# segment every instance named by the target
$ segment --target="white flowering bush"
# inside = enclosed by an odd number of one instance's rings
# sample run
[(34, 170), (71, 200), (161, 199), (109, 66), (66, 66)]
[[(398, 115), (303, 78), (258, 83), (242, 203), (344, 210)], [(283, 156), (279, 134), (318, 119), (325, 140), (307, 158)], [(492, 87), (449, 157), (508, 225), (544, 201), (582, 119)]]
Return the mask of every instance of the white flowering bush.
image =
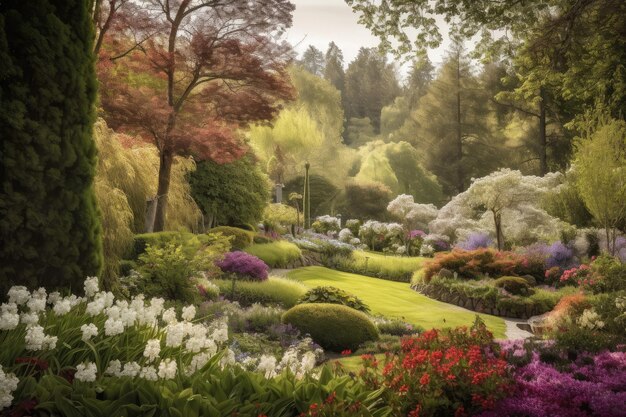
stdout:
[(350, 242), (354, 237), (354, 236), (350, 229), (346, 228), (345, 228), (341, 230), (340, 229), (338, 236), (338, 240), (345, 243), (350, 243)]
[(591, 330), (602, 329), (605, 325), (604, 321), (602, 321), (600, 316), (595, 310), (591, 309), (585, 309), (582, 314), (578, 319), (577, 322), (580, 327)]
[[(137, 378), (149, 381), (171, 380), (180, 376), (191, 377), (210, 363), (218, 364), (222, 368), (235, 365), (235, 356), (228, 346), (229, 335), (226, 317), (207, 322), (197, 316), (196, 307), (184, 306), (180, 314), (173, 308), (165, 309), (165, 301), (159, 297), (147, 301), (141, 294), (129, 300), (116, 299), (112, 293), (99, 290), (97, 277), (85, 280), (85, 297), (62, 297), (57, 293), (47, 294), (43, 288), (30, 292), (24, 287), (12, 287), (8, 294), (8, 301), (0, 306), (0, 338), (2, 345), (0, 352), (0, 409), (9, 406), (20, 379), (25, 378), (44, 370), (49, 374), (58, 375), (69, 369), (73, 371), (73, 378), (80, 383), (92, 383), (106, 377), (125, 378)], [(293, 352), (288, 351), (271, 374), (273, 376), (288, 368), (300, 376), (312, 369), (311, 358), (305, 355), (298, 356), (299, 364), (295, 369)], [(25, 357), (36, 366), (25, 367), (17, 365)]]
[(415, 203), (413, 195), (402, 194), (398, 196), (387, 205), (387, 211), (403, 223), (407, 232), (416, 229), (426, 229), (429, 223), (437, 217), (438, 213), (437, 207), (432, 204), (427, 204)]
[(403, 244), (405, 234), (403, 226), (398, 223), (386, 223), (373, 220), (367, 220), (359, 229), (359, 237), (362, 243), (366, 244), (371, 249), (381, 251), (386, 248), (390, 247), (394, 244)]
[(324, 215), (322, 216), (318, 216), (312, 224), (311, 227), (316, 233), (328, 234), (329, 233), (338, 232), (341, 227), (341, 222), (339, 218), (328, 215)]

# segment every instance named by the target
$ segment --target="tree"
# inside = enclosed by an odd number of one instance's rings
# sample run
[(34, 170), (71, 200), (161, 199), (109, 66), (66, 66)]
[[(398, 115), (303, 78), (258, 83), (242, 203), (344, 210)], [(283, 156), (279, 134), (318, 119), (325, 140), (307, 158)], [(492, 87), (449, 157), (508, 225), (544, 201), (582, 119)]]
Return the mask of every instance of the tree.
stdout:
[(342, 99), (342, 103), (344, 101), (343, 96), (344, 96), (345, 84), (344, 58), (341, 50), (334, 42), (330, 42), (325, 55), (325, 64), (323, 77), (331, 83), (336, 89), (340, 91)]
[(355, 180), (346, 183), (345, 190), (345, 212), (348, 218), (355, 218), (365, 220), (376, 219), (381, 220), (386, 218), (386, 208), (388, 203), (392, 197), (392, 192), (388, 187), (381, 183), (368, 181), (359, 181)]
[(51, 289), (79, 288), (85, 277), (99, 274), (102, 267), (102, 238), (93, 185), (96, 161), (96, 148), (92, 139), (92, 128), (95, 117), (96, 80), (93, 63), (93, 33), (88, 2), (71, 0), (64, 1), (36, 0), (26, 2), (9, 0), (0, 3), (0, 130), (2, 134), (0, 206), (0, 292), (5, 295), (7, 288), (14, 284), (35, 288), (41, 286)]
[[(310, 174), (309, 182), (311, 189), (311, 215), (313, 218), (325, 214), (333, 214), (334, 205), (340, 191), (335, 185), (322, 175), (314, 174)], [(302, 195), (304, 188), (304, 176), (299, 176), (294, 178), (285, 184), (284, 192), (290, 195), (296, 193)]]
[(394, 67), (386, 61), (386, 57), (373, 48), (361, 48), (355, 60), (350, 63), (345, 75), (345, 94), (344, 107), (347, 119), (368, 117), (374, 126), (374, 130), (377, 134), (380, 129), (380, 114), (383, 107), (393, 102), (394, 98), (400, 94), (400, 89)]
[[(291, 24), (292, 4), (285, 0), (263, 0), (252, 3), (245, 1), (152, 0), (138, 4), (148, 6), (142, 9), (151, 23), (151, 28), (133, 26), (134, 19), (128, 19), (128, 30), (109, 31), (107, 47), (100, 51), (107, 55), (100, 60), (100, 78), (104, 88), (101, 99), (109, 123), (113, 128), (140, 134), (155, 144), (160, 153), (158, 200), (154, 231), (162, 230), (165, 222), (171, 167), (175, 155), (193, 155), (198, 158), (226, 162), (240, 157), (245, 150), (239, 139), (238, 129), (252, 122), (272, 120), (277, 114), (283, 100), (293, 99), (293, 90), (287, 78), (288, 47), (273, 40)], [(142, 36), (148, 38), (138, 47), (134, 39)]]
[(588, 131), (586, 135), (577, 139), (575, 158), (575, 165), (577, 173), (576, 184), (584, 203), (597, 222), (604, 228), (607, 241), (608, 251), (614, 256), (616, 252), (617, 227), (626, 220), (626, 122), (603, 117), (593, 126)]
[[(558, 230), (558, 220), (553, 218), (538, 206), (543, 196), (560, 183), (560, 174), (552, 173), (542, 177), (522, 175), (520, 171), (506, 169), (502, 169), (484, 177), (475, 179), (466, 191), (457, 195), (445, 206), (440, 209), (438, 216), (429, 226), (431, 232), (458, 236), (473, 230), (486, 230), (489, 224), (497, 241), (498, 250), (502, 250), (505, 246), (505, 228), (511, 229), (511, 234), (529, 235), (528, 230), (533, 231), (537, 235), (555, 234)], [(516, 229), (527, 229), (520, 234)]]
[(324, 53), (311, 44), (303, 54), (302, 58), (300, 62), (303, 68), (312, 74), (319, 77), (323, 76), (325, 69), (325, 58)]
[(267, 204), (270, 197), (270, 186), (268, 178), (261, 170), (255, 160), (253, 155), (249, 154), (240, 159), (229, 163), (219, 164), (210, 160), (198, 162), (196, 170), (189, 174), (189, 180), (191, 187), (191, 194), (200, 207), (206, 219), (205, 227), (213, 227), (219, 225), (239, 226), (247, 224), (255, 224), (262, 219), (263, 210)]
[(402, 222), (406, 232), (408, 232), (416, 228), (426, 229), (429, 223), (437, 217), (438, 211), (437, 207), (432, 204), (423, 204), (415, 203), (413, 196), (404, 194), (399, 195), (387, 205), (387, 209), (391, 214)]

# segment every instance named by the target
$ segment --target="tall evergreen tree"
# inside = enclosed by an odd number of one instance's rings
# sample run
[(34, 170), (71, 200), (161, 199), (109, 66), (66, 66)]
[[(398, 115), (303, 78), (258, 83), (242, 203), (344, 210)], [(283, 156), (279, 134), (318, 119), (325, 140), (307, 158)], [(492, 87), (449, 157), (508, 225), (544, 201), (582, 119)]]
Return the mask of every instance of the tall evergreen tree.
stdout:
[(325, 58), (323, 52), (314, 46), (310, 44), (307, 50), (303, 54), (301, 64), (304, 68), (312, 74), (322, 77), (324, 73), (325, 63)]
[(2, 133), (2, 186), (0, 190), (0, 288), (17, 284), (35, 287), (81, 289), (80, 283), (86, 276), (99, 274), (102, 266), (102, 251), (101, 232), (92, 182), (96, 163), (96, 149), (92, 136), (96, 90), (93, 50), (93, 31), (88, 1), (79, 0), (8, 0), (0, 2), (0, 129)]
[(361, 48), (355, 60), (349, 64), (345, 77), (345, 95), (344, 108), (347, 120), (368, 117), (372, 123), (377, 134), (380, 129), (380, 117), (382, 108), (393, 102), (394, 98), (400, 95), (400, 89), (395, 69), (375, 48)]
[(340, 91), (342, 98), (342, 103), (345, 87), (345, 82), (344, 59), (342, 51), (334, 42), (330, 42), (329, 46), (326, 52), (325, 57), (324, 78), (330, 82), (336, 89)]

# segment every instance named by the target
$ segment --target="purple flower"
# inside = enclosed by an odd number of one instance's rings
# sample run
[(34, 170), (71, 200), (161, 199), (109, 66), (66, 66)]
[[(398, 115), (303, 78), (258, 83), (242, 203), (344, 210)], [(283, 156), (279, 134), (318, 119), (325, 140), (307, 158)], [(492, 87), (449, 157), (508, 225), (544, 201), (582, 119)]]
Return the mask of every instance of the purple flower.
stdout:
[(573, 266), (573, 251), (569, 248), (559, 241), (557, 241), (548, 247), (547, 253), (546, 266), (547, 269), (554, 267), (561, 267), (562, 269), (566, 269)]
[(261, 259), (247, 253), (239, 251), (235, 251), (226, 254), (223, 260), (217, 263), (217, 266), (224, 272), (234, 274), (240, 278), (259, 281), (265, 281), (268, 277), (269, 268)]
[(457, 244), (458, 248), (466, 250), (475, 250), (481, 248), (486, 248), (491, 246), (493, 242), (491, 238), (487, 233), (479, 232), (474, 232), (469, 235), (466, 240)]
[(424, 231), (420, 230), (411, 230), (408, 234), (408, 238), (412, 240), (413, 239), (419, 238), (423, 238), (427, 235), (426, 234)]

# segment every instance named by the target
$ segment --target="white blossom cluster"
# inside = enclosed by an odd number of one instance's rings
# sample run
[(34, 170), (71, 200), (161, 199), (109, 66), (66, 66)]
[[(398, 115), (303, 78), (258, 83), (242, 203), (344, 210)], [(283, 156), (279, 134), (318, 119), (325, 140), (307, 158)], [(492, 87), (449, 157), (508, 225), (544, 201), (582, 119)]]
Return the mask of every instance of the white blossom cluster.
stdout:
[(338, 240), (345, 243), (350, 243), (350, 242), (354, 237), (350, 229), (346, 228), (340, 230), (338, 236)]
[(438, 214), (438, 210), (436, 206), (432, 204), (427, 204), (415, 203), (413, 195), (402, 194), (398, 196), (388, 204), (387, 209), (391, 214), (404, 222), (409, 230), (417, 228), (421, 229), (425, 229), (430, 222), (436, 218)]
[(13, 396), (12, 394), (17, 388), (19, 380), (14, 374), (6, 373), (0, 364), (0, 410), (9, 406), (10, 406), (13, 400)]
[[(271, 378), (288, 369), (297, 377), (300, 378), (313, 370), (316, 364), (323, 356), (323, 349), (308, 350), (312, 343), (312, 339), (306, 338), (291, 347), (283, 354), (282, 360), (278, 361), (273, 355), (262, 355), (258, 360), (256, 366), (256, 371), (264, 374), (266, 378)], [(253, 359), (248, 362), (255, 362)]]
[(606, 325), (601, 319), (600, 315), (592, 309), (586, 309), (578, 319), (577, 322), (580, 327), (592, 330), (597, 329), (601, 329)]
[(339, 230), (341, 226), (340, 224), (340, 220), (339, 218), (328, 215), (322, 215), (324, 216), (320, 216), (316, 217), (315, 222), (319, 222), (326, 230)]

